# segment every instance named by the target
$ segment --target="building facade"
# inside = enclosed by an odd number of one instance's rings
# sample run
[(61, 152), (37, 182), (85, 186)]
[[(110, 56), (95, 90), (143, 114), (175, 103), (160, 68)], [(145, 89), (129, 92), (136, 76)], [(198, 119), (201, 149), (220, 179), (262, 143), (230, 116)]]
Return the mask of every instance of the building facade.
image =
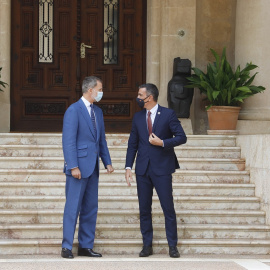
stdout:
[[(265, 0), (147, 0), (146, 33), (146, 40), (145, 77), (147, 82), (155, 83), (160, 88), (160, 95), (159, 104), (168, 107), (167, 96), (167, 84), (172, 77), (173, 61), (175, 57), (187, 58), (191, 60), (192, 65), (203, 69), (213, 59), (209, 49), (213, 48), (220, 53), (226, 45), (228, 59), (235, 66), (239, 64), (243, 67), (246, 63), (251, 61), (259, 67), (255, 83), (266, 87), (265, 92), (250, 98), (242, 105), (237, 128), (241, 134), (268, 134), (270, 130), (270, 96), (268, 74), (268, 60), (270, 60), (270, 53), (268, 49), (270, 38), (267, 34), (270, 17), (266, 14), (270, 6), (270, 2)], [(15, 105), (11, 105), (11, 93), (10, 86), (12, 82), (11, 61), (14, 56), (11, 50), (11, 42), (15, 42), (14, 36), (11, 40), (12, 33), (11, 28), (13, 19), (11, 14), (12, 0), (0, 0), (0, 65), (2, 69), (2, 80), (9, 84), (4, 92), (0, 92), (0, 132), (11, 132), (11, 115)], [(207, 129), (207, 118), (204, 108), (204, 104), (198, 90), (195, 90), (190, 116), (194, 134), (205, 134)], [(71, 19), (71, 24), (75, 23)]]

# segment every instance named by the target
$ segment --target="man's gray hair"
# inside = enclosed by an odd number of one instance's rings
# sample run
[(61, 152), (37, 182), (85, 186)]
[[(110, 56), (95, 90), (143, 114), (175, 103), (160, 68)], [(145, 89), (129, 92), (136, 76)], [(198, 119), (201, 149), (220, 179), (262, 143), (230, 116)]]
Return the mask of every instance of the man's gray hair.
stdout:
[(88, 76), (87, 78), (86, 76), (82, 83), (82, 92), (83, 94), (87, 92), (89, 90), (87, 89), (94, 88), (96, 86), (98, 81), (102, 83), (102, 80), (100, 78), (93, 76)]

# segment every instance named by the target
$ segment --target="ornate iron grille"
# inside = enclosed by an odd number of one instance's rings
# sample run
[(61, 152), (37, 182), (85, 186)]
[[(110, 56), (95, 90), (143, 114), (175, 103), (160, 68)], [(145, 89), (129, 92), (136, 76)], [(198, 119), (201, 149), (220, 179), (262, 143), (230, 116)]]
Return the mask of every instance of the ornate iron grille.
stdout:
[(118, 60), (118, 8), (118, 4), (119, 6), (118, 0), (104, 0), (104, 64), (117, 64)]
[(39, 0), (39, 62), (50, 63), (54, 62), (53, 61), (53, 0)]

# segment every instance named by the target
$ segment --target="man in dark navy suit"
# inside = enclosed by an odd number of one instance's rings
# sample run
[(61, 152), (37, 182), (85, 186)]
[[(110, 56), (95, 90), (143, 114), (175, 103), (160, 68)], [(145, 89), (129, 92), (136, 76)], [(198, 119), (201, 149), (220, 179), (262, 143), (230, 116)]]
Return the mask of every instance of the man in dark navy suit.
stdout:
[(159, 92), (156, 86), (152, 84), (144, 84), (139, 87), (137, 102), (140, 107), (144, 109), (134, 115), (131, 132), (129, 137), (125, 168), (126, 168), (125, 178), (129, 187), (132, 180), (132, 174), (131, 170), (137, 153), (135, 170), (140, 213), (140, 224), (143, 241), (143, 248), (138, 256), (142, 257), (146, 257), (153, 254), (152, 243), (153, 236), (152, 217), (152, 204), (153, 188), (155, 188), (161, 204), (165, 218), (165, 222), (166, 234), (169, 247), (169, 255), (174, 258), (180, 257), (177, 247), (177, 225), (174, 207), (172, 189), (172, 175), (179, 166), (173, 147), (186, 143), (187, 139), (179, 120), (173, 110), (163, 107), (157, 104)]
[(64, 169), (66, 176), (66, 200), (63, 219), (63, 236), (61, 256), (64, 258), (73, 258), (72, 249), (74, 236), (78, 215), (80, 214), (79, 221), (78, 240), (79, 244), (78, 251), (78, 256), (101, 257), (102, 255), (93, 251), (98, 205), (99, 158), (100, 156), (108, 173), (112, 173), (114, 170), (111, 164), (111, 160), (106, 141), (104, 123), (102, 110), (97, 106), (92, 104), (101, 100), (103, 94), (102, 87), (102, 81), (93, 75), (85, 78), (82, 84), (82, 90), (83, 96), (75, 103), (68, 108), (64, 115), (62, 141), (65, 162)]

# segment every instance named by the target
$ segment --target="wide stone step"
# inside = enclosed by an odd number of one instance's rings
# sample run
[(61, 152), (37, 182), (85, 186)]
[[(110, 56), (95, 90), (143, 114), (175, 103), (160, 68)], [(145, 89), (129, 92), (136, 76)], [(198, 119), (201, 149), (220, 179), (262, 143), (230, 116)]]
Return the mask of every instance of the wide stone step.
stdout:
[[(265, 212), (258, 210), (222, 210), (224, 211), (216, 210), (177, 210), (177, 221), (178, 225), (183, 224), (235, 224), (242, 225), (246, 224), (255, 225), (265, 225)], [(63, 208), (59, 209), (8, 209), (0, 210), (0, 224), (7, 224), (7, 220), (9, 224), (26, 224), (24, 223), (33, 224), (43, 224), (58, 223), (62, 224), (63, 218)], [(100, 224), (139, 224), (139, 211), (129, 209), (123, 210), (103, 209), (99, 208), (97, 223)], [(164, 223), (164, 216), (162, 210), (153, 210), (153, 223)]]
[[(186, 170), (225, 170), (223, 171), (232, 170), (243, 171), (245, 168), (245, 159), (217, 159), (195, 158), (178, 158), (180, 165), (181, 169)], [(8, 168), (13, 169), (59, 169), (63, 168), (64, 161), (63, 158), (57, 157), (50, 158), (48, 157), (0, 157), (0, 169), (4, 169)], [(124, 169), (125, 165), (125, 158), (112, 158), (112, 164), (115, 169)], [(103, 165), (101, 162), (101, 168)]]
[[(178, 170), (173, 174), (173, 182), (200, 183), (249, 183), (249, 171), (218, 171), (196, 170)], [(62, 169), (53, 169), (49, 170), (43, 169), (0, 169), (0, 182), (14, 182), (23, 181), (28, 183), (37, 181), (42, 182), (65, 182), (65, 176)], [(100, 173), (100, 182), (118, 182), (125, 183), (125, 170), (116, 170), (111, 174), (107, 174), (105, 170), (101, 168)]]
[[(242, 196), (249, 197), (255, 195), (255, 184), (215, 184), (201, 183), (203, 184), (195, 183), (177, 183), (173, 182), (173, 194), (176, 196)], [(50, 196), (65, 195), (65, 182), (54, 182), (56, 183), (48, 182), (0, 182), (0, 195), (9, 196), (18, 196), (22, 195), (26, 196), (31, 195), (43, 195)], [(99, 195), (106, 196), (135, 195), (137, 194), (136, 183), (135, 183), (130, 187), (127, 186), (125, 182), (121, 183), (108, 183), (100, 181), (99, 186)]]
[[(179, 250), (181, 254), (253, 254), (251, 255), (259, 254), (270, 254), (270, 240), (258, 239), (179, 239), (178, 244)], [(59, 254), (61, 245), (62, 239), (4, 239), (0, 241), (0, 253), (8, 255), (9, 254)], [(132, 254), (137, 254), (140, 252), (142, 245), (142, 239), (135, 240), (127, 239), (115, 239), (111, 240), (107, 239), (97, 239), (95, 242), (95, 250), (104, 254), (113, 254), (117, 255)], [(153, 245), (154, 253), (156, 254), (168, 252), (168, 245), (166, 240), (154, 240)], [(76, 255), (77, 245), (76, 240), (73, 251)]]
[[(62, 133), (0, 133), (0, 139), (1, 145), (5, 144), (6, 145), (62, 145)], [(187, 142), (184, 146), (199, 146), (201, 147), (206, 146), (221, 147), (225, 146), (232, 147), (236, 145), (236, 136), (220, 135), (187, 135)], [(107, 133), (106, 136), (108, 146), (126, 146), (129, 138), (129, 134), (111, 134)]]
[[(178, 238), (181, 239), (243, 239), (247, 238), (252, 239), (265, 239), (270, 237), (270, 226), (260, 225), (242, 225), (220, 224), (180, 224), (178, 227)], [(7, 224), (5, 225), (0, 225), (0, 239), (58, 239), (62, 237), (63, 229), (62, 224)], [(125, 239), (141, 239), (140, 225), (136, 224), (98, 224), (96, 230), (96, 239), (114, 239), (118, 238)], [(154, 239), (166, 239), (165, 224), (153, 224), (154, 232)], [(77, 229), (74, 238), (77, 239)]]
[[(256, 210), (260, 209), (260, 199), (255, 197), (236, 197), (198, 196), (174, 196), (174, 203), (176, 210), (180, 209), (193, 210), (199, 209), (204, 210), (210, 209), (229, 210)], [(0, 209), (51, 209), (64, 207), (65, 200), (65, 196), (0, 196)], [(138, 209), (138, 200), (137, 196), (99, 196), (99, 207), (107, 209), (118, 209), (120, 212), (124, 209)], [(157, 196), (153, 196), (153, 202), (152, 209), (160, 209), (160, 203)]]
[[(3, 157), (63, 157), (62, 145), (0, 145), (0, 156)], [(240, 158), (240, 147), (199, 147), (195, 146), (193, 147), (179, 146), (175, 148), (175, 152), (178, 157), (185, 158), (231, 158), (235, 159)], [(109, 146), (109, 151), (111, 156), (115, 158), (119, 157), (123, 159), (126, 155), (127, 147), (125, 146)]]

